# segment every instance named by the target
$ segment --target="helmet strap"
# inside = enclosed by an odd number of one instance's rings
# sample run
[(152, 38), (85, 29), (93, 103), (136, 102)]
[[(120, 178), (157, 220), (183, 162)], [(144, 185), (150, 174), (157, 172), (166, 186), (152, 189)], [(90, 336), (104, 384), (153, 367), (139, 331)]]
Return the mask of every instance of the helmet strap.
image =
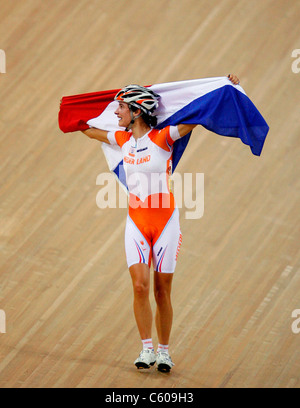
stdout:
[(140, 115), (141, 117), (143, 113), (141, 109), (141, 113), (135, 117), (134, 118), (133, 112), (130, 105), (129, 104), (129, 108), (131, 117), (131, 121), (129, 125), (127, 126), (126, 131), (129, 131), (132, 127), (136, 119), (140, 117)]

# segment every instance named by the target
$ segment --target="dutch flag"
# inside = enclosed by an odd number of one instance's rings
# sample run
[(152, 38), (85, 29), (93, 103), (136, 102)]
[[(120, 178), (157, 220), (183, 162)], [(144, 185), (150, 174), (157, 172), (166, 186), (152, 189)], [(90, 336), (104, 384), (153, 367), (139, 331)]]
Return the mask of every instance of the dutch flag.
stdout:
[[(237, 137), (245, 144), (249, 146), (253, 154), (260, 156), (269, 128), (265, 120), (240, 85), (233, 85), (227, 77), (217, 77), (213, 78), (201, 79), (158, 84), (148, 87), (160, 95), (159, 106), (154, 113), (158, 120), (157, 128), (183, 123), (188, 124), (198, 124), (215, 133), (224, 136)], [(114, 101), (114, 97), (120, 89), (63, 97), (59, 114), (59, 127), (64, 133), (87, 129), (93, 127), (109, 131), (124, 130), (118, 127), (118, 119), (114, 113), (119, 103)], [(126, 186), (125, 176), (123, 168), (121, 148), (102, 143), (102, 147), (110, 170), (116, 174), (120, 182)], [(191, 133), (173, 143), (173, 173), (190, 139)]]

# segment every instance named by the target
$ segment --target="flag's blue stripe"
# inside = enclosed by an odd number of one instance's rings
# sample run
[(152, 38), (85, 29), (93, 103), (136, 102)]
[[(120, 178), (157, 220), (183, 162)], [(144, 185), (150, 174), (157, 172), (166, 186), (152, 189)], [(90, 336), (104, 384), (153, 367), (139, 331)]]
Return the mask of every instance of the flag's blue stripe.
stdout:
[[(260, 155), (262, 150), (265, 139), (268, 132), (269, 128), (264, 119), (255, 106), (246, 95), (230, 85), (227, 85), (196, 99), (174, 114), (166, 120), (158, 125), (159, 128), (163, 128), (169, 125), (176, 125), (181, 123), (192, 124), (199, 124), (213, 132), (224, 136), (239, 137), (245, 144), (250, 146), (251, 150), (254, 155)], [(190, 133), (188, 136), (178, 140), (174, 143), (173, 162), (173, 168), (174, 170), (190, 138)]]
[(190, 139), (191, 133), (191, 132), (185, 136), (177, 140), (174, 144), (173, 149), (172, 168), (172, 172), (174, 172), (182, 155), (184, 152)]
[(128, 191), (128, 187), (126, 181), (126, 175), (124, 170), (123, 161), (124, 160), (121, 160), (117, 167), (112, 171), (115, 173), (119, 180), (127, 189)]

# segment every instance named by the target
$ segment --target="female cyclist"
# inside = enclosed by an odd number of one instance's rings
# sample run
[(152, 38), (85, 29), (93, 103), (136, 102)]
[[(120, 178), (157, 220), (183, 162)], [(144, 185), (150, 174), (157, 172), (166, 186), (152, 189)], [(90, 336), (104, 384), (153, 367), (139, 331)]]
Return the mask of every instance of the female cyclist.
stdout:
[[(178, 209), (175, 204), (174, 197), (168, 186), (168, 180), (172, 163), (173, 142), (186, 135), (197, 125), (183, 124), (176, 126), (169, 126), (161, 130), (154, 129), (157, 120), (153, 114), (159, 103), (159, 96), (149, 89), (136, 85), (129, 85), (120, 91), (115, 97), (119, 104), (115, 112), (119, 120), (119, 127), (125, 127), (125, 131), (110, 132), (93, 128), (82, 131), (90, 138), (121, 147), (126, 178), (129, 191), (129, 206), (125, 234), (125, 247), (127, 261), (133, 284), (134, 298), (134, 312), (137, 325), (143, 345), (143, 349), (135, 362), (136, 368), (149, 368), (156, 363), (158, 370), (168, 372), (174, 364), (169, 354), (169, 341), (173, 317), (173, 311), (171, 301), (171, 293), (172, 281), (182, 237), (180, 230)], [(155, 354), (152, 341), (152, 313), (149, 298), (151, 260), (153, 261), (154, 273), (154, 294), (157, 306), (155, 320), (159, 344)], [(240, 82), (234, 74), (227, 77), (236, 85)]]

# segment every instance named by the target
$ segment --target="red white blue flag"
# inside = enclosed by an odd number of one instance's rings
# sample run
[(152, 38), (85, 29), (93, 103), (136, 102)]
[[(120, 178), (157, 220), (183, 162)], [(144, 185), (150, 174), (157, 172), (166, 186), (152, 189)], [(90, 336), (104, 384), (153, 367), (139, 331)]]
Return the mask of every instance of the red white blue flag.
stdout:
[[(157, 128), (163, 128), (168, 125), (189, 124), (198, 124), (219, 135), (239, 138), (245, 144), (249, 146), (253, 154), (260, 156), (269, 128), (265, 120), (240, 85), (235, 85), (226, 77), (216, 77), (214, 78), (200, 79), (158, 84), (148, 87), (160, 95), (158, 108), (154, 113), (158, 120)], [(120, 89), (113, 90), (63, 97), (59, 114), (59, 125), (61, 130), (66, 133), (93, 127), (109, 131), (124, 130), (118, 126), (118, 119), (114, 113), (119, 103), (114, 101), (114, 97)], [(114, 172), (122, 183), (126, 185), (125, 177), (122, 164), (122, 153), (120, 147), (102, 143), (102, 147), (110, 169)], [(172, 171), (174, 171), (190, 139), (191, 133), (173, 143), (173, 166)]]

